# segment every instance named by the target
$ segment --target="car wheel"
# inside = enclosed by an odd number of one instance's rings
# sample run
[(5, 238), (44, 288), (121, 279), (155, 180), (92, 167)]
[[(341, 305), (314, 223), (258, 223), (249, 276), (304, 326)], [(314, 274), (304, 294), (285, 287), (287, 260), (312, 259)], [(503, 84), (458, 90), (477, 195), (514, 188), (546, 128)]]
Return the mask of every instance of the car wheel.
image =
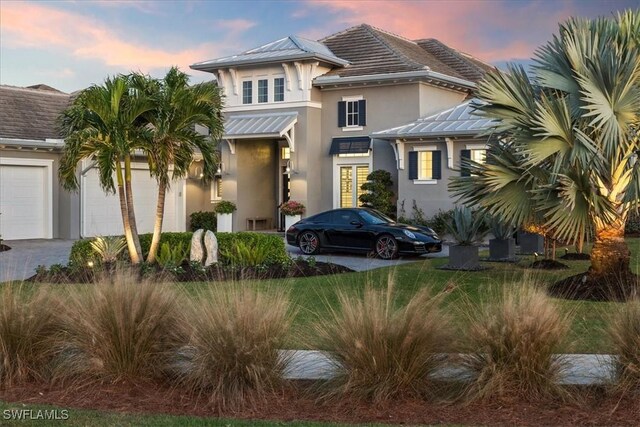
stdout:
[(396, 257), (398, 253), (398, 244), (394, 237), (390, 235), (382, 235), (376, 240), (375, 247), (375, 252), (377, 256), (383, 259), (392, 259)]
[(301, 251), (306, 255), (312, 255), (318, 253), (320, 248), (320, 242), (317, 234), (311, 231), (305, 231), (298, 237), (298, 245)]

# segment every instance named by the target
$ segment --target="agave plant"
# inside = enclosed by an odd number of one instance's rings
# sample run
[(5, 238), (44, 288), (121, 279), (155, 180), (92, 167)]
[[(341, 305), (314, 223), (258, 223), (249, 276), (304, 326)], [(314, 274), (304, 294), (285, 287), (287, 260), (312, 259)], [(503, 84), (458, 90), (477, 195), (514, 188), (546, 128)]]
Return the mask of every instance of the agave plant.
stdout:
[(458, 245), (463, 246), (470, 246), (482, 241), (487, 232), (484, 228), (484, 220), (483, 216), (467, 207), (465, 206), (454, 208), (452, 220), (446, 224), (447, 233), (450, 233)]
[(101, 259), (105, 263), (110, 263), (115, 262), (120, 254), (127, 246), (126, 240), (124, 238), (116, 236), (100, 236), (91, 242), (91, 247)]
[(495, 217), (491, 217), (489, 221), (489, 227), (491, 232), (496, 239), (502, 240), (506, 240), (512, 237), (514, 232), (514, 227), (503, 220), (499, 218)]

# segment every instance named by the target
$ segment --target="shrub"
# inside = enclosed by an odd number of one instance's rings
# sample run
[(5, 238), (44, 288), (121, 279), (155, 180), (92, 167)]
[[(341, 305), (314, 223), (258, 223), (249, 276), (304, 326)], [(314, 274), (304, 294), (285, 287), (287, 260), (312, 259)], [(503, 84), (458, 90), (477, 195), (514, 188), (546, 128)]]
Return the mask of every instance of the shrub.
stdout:
[(236, 210), (236, 206), (233, 202), (227, 201), (219, 201), (214, 208), (214, 212), (220, 214), (228, 214), (232, 213)]
[(426, 220), (423, 225), (425, 225), (433, 229), (436, 233), (440, 234), (444, 234), (447, 230), (447, 224), (451, 222), (454, 214), (454, 210), (446, 210), (448, 211), (439, 210), (434, 216)]
[(474, 212), (469, 208), (465, 206), (455, 208), (453, 212), (453, 217), (451, 221), (447, 223), (446, 228), (458, 245), (470, 246), (482, 240), (482, 238), (486, 235), (486, 231), (484, 229), (484, 219), (478, 212)]
[(178, 320), (176, 294), (170, 287), (161, 283), (143, 281), (141, 284), (131, 272), (119, 270), (80, 292), (70, 292), (63, 320), (66, 333), (60, 341), (56, 376), (63, 379), (104, 380), (137, 380), (159, 377), (164, 371), (169, 355), (177, 347), (177, 337), (171, 332), (176, 330)]
[(337, 374), (331, 381), (323, 397), (327, 398), (349, 395), (378, 402), (404, 395), (424, 395), (430, 387), (428, 376), (442, 363), (437, 353), (444, 351), (451, 341), (450, 317), (440, 309), (441, 298), (431, 296), (428, 288), (424, 288), (412, 297), (407, 305), (396, 308), (393, 293), (394, 278), (390, 274), (387, 292), (366, 287), (363, 296), (338, 292), (338, 308), (328, 305), (329, 314), (327, 318), (320, 319), (315, 328), (319, 341), (319, 348), (330, 351), (335, 360)]
[(174, 246), (170, 246), (167, 242), (161, 244), (160, 250), (157, 256), (157, 260), (160, 265), (164, 267), (176, 267), (180, 265), (189, 255), (189, 246), (185, 247), (181, 242)]
[(515, 228), (512, 226), (495, 217), (491, 217), (489, 223), (490, 229), (495, 238), (501, 240), (506, 240), (513, 237), (514, 231), (515, 233)]
[(241, 242), (250, 247), (255, 247), (260, 246), (267, 254), (263, 264), (269, 265), (276, 264), (289, 264), (291, 260), (287, 253), (283, 239), (277, 235), (273, 235), (250, 232), (238, 232), (236, 233), (217, 233), (216, 236), (217, 237), (220, 251), (220, 261), (223, 263), (230, 263), (224, 254), (227, 248), (232, 248), (237, 242)]
[(232, 244), (231, 247), (221, 250), (221, 258), (227, 263), (234, 266), (246, 267), (253, 266), (265, 265), (268, 257), (270, 247), (262, 240), (258, 240), (253, 245), (242, 241), (237, 241)]
[(111, 263), (116, 261), (119, 255), (127, 246), (126, 240), (124, 238), (116, 236), (100, 236), (90, 242), (92, 248), (104, 263)]
[(0, 385), (5, 386), (44, 376), (52, 354), (52, 344), (51, 337), (56, 334), (60, 327), (59, 316), (61, 305), (57, 298), (52, 298), (50, 292), (43, 287), (34, 292), (27, 290), (24, 285), (4, 284), (0, 293)]
[(558, 382), (565, 368), (564, 360), (553, 356), (565, 339), (571, 324), (571, 315), (562, 313), (552, 300), (541, 291), (529, 286), (507, 289), (497, 301), (466, 310), (474, 316), (469, 318), (470, 327), (467, 341), (470, 355), (463, 361), (475, 377), (467, 392), (470, 399), (516, 397), (532, 400), (547, 398), (567, 398), (566, 392)]
[(640, 234), (640, 212), (631, 212), (628, 217), (626, 223), (625, 230), (625, 234)]
[(273, 292), (257, 291), (238, 283), (228, 287), (213, 287), (198, 295), (185, 313), (186, 334), (190, 337), (188, 350), (182, 351), (188, 361), (180, 382), (195, 392), (208, 394), (211, 401), (220, 407), (231, 407), (262, 397), (280, 383), (288, 360), (277, 351), (283, 347), (291, 325), (293, 314), (290, 308), (288, 295), (280, 290)]
[(208, 211), (200, 211), (194, 212), (190, 215), (190, 227), (191, 231), (195, 231), (201, 229), (215, 231), (217, 230), (217, 216), (216, 212)]
[(303, 214), (305, 210), (305, 206), (301, 203), (296, 201), (288, 201), (280, 204), (280, 210), (282, 214), (290, 216)]
[(615, 358), (615, 365), (619, 388), (624, 391), (631, 389), (640, 389), (640, 300), (633, 300), (622, 305), (612, 317), (607, 332), (614, 349)]
[(363, 203), (363, 206), (375, 209), (387, 215), (395, 218), (396, 214), (396, 207), (393, 203), (394, 194), (393, 189), (393, 183), (390, 172), (383, 170), (376, 170), (367, 175), (367, 181), (360, 186), (364, 193), (359, 196), (359, 201)]

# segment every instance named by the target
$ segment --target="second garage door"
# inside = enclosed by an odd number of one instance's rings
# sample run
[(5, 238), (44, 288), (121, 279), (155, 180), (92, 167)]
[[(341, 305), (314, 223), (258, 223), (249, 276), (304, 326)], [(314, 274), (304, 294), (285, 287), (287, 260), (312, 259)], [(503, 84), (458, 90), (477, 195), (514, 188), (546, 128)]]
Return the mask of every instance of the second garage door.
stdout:
[[(82, 225), (81, 232), (84, 237), (115, 235), (123, 235), (123, 228), (121, 212), (117, 194), (111, 195), (106, 195), (99, 185), (99, 179), (96, 169), (90, 169), (82, 179)], [(153, 231), (158, 187), (155, 179), (151, 178), (147, 169), (140, 165), (136, 165), (132, 171), (132, 185), (137, 226), (139, 233), (149, 233)], [(170, 190), (166, 193), (163, 231), (186, 231), (184, 194), (185, 180), (172, 182)]]

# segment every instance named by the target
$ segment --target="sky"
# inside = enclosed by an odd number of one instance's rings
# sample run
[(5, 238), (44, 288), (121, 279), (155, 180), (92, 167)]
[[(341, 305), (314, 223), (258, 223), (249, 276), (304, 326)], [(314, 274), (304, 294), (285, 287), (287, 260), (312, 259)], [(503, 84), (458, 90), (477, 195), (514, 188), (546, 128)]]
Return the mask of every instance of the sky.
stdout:
[(139, 71), (161, 78), (173, 64), (192, 75), (192, 83), (212, 79), (211, 74), (188, 69), (189, 64), (238, 53), (290, 35), (318, 39), (353, 26), (366, 23), (410, 39), (436, 38), (450, 46), (499, 66), (509, 62), (525, 62), (557, 31), (559, 23), (572, 16), (589, 18), (611, 15), (627, 8), (639, 8), (638, 0), (448, 0), (399, 1), (337, 0), (265, 1), (158, 1), (120, 0), (30, 1), (0, 0), (0, 84), (23, 86), (43, 83), (69, 93), (102, 82), (109, 75)]

